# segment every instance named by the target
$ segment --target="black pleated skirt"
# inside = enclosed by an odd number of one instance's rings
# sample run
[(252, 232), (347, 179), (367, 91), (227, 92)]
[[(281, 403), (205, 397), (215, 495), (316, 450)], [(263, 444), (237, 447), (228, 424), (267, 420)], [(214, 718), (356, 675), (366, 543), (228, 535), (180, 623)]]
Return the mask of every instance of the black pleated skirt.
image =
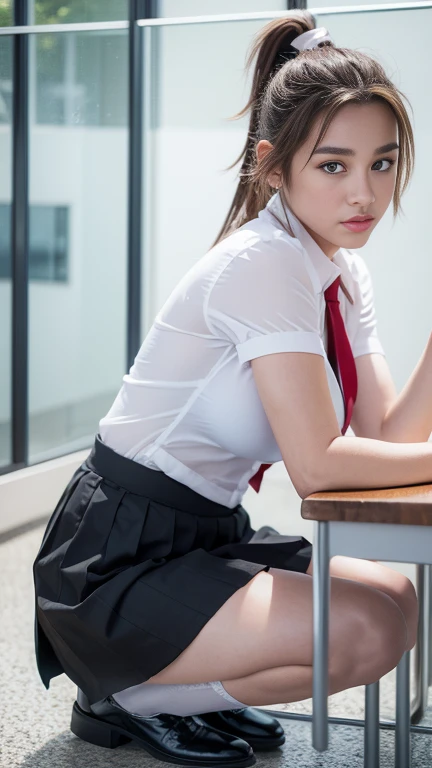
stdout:
[(162, 472), (152, 470), (115, 452), (96, 435), (94, 445), (88, 457), (72, 476), (48, 522), (33, 568), (35, 592), (35, 651), (39, 673), (46, 689), (54, 676), (64, 673), (85, 692), (91, 704), (112, 693), (147, 680), (167, 666), (190, 644), (206, 623), (235, 591), (246, 584), (259, 572), (273, 567), (306, 573), (312, 556), (312, 545), (305, 537), (281, 535), (269, 525), (253, 530), (247, 511), (240, 504), (232, 509), (212, 501)]

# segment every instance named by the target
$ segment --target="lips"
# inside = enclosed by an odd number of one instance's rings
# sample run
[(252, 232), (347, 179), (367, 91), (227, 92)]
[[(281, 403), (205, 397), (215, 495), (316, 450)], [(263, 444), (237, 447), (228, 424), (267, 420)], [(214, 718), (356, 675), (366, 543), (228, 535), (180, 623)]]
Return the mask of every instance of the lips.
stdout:
[(343, 221), (342, 223), (358, 222), (362, 222), (371, 220), (375, 217), (369, 216), (366, 216), (362, 217), (354, 217), (348, 220)]
[(343, 226), (350, 231), (354, 233), (357, 232), (357, 233), (366, 231), (371, 227), (373, 219), (370, 218), (362, 221), (352, 221), (342, 222), (342, 226)]

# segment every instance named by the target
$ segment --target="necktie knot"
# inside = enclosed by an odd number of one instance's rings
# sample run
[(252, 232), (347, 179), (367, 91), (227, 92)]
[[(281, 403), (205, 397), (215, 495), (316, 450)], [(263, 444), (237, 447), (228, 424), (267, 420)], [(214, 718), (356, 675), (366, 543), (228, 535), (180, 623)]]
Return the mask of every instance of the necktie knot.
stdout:
[(338, 295), (338, 291), (340, 284), (340, 274), (328, 287), (324, 292), (326, 302), (331, 301), (335, 301), (339, 302)]

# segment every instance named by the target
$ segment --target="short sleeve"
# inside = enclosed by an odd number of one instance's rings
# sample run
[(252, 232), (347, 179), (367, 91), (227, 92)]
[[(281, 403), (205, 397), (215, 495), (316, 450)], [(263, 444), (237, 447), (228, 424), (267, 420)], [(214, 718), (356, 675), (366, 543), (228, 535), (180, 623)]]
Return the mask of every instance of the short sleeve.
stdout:
[(385, 356), (385, 352), (378, 336), (376, 315), (374, 301), (374, 294), (372, 280), (369, 269), (364, 260), (357, 252), (355, 255), (355, 261), (359, 291), (360, 308), (357, 317), (357, 326), (352, 344), (352, 349), (354, 358), (369, 353), (378, 353)]
[(292, 351), (301, 351), (326, 356), (319, 330), (319, 316), (317, 298), (305, 262), (302, 250), (284, 240), (270, 240), (250, 245), (232, 258), (212, 285), (205, 306), (206, 321), (211, 332), (235, 345), (240, 363), (268, 354)]

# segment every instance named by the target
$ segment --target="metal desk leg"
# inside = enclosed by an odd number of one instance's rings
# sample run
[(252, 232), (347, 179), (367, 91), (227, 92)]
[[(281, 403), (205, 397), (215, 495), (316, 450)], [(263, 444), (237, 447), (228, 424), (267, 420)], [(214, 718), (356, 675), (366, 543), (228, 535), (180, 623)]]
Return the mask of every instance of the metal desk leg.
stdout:
[(417, 642), (414, 648), (415, 683), (416, 693), (411, 709), (411, 723), (416, 725), (423, 719), (428, 703), (428, 690), (430, 674), (430, 640), (431, 636), (430, 629), (430, 604), (431, 596), (430, 592), (431, 570), (431, 565), (416, 565), (416, 582), (419, 607), (419, 616)]
[(314, 749), (320, 752), (328, 750), (328, 664), (329, 642), (329, 615), (330, 593), (329, 556), (329, 523), (316, 521), (314, 534), (313, 563), (313, 704), (312, 727), (312, 742)]
[(423, 704), (425, 711), (428, 706), (428, 692), (430, 676), (431, 672), (430, 667), (431, 633), (430, 625), (431, 591), (431, 576), (432, 566), (428, 564), (423, 566), (424, 570), (423, 587), (423, 600), (424, 604), (423, 613), (422, 638), (423, 648), (423, 654), (424, 660), (421, 671), (422, 679), (422, 686)]
[(379, 768), (380, 756), (380, 737), (379, 706), (379, 681), (365, 686), (365, 721), (364, 744), (364, 764), (365, 768)]
[[(432, 641), (432, 568), (429, 564), (428, 568), (429, 574), (429, 610), (428, 617), (429, 637)], [(429, 642), (428, 645), (429, 670), (428, 679), (428, 686), (432, 685), (432, 642)]]
[(396, 717), (395, 740), (395, 768), (410, 768), (411, 764), (410, 733), (410, 651), (406, 651), (402, 657), (396, 669)]

